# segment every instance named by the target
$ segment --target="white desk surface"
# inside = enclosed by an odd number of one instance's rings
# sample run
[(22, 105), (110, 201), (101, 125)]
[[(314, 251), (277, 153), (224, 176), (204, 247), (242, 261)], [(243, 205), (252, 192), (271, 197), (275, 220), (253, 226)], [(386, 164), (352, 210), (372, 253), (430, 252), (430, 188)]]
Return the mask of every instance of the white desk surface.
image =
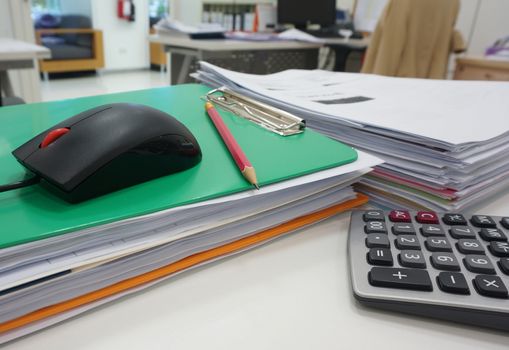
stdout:
[(349, 46), (355, 48), (364, 48), (368, 47), (371, 40), (369, 36), (361, 39), (355, 39), (351, 38), (347, 39), (343, 38), (323, 38), (325, 45), (340, 45)]
[(174, 37), (167, 35), (149, 35), (149, 42), (158, 43), (174, 47), (179, 47), (200, 50), (220, 51), (241, 50), (259, 50), (282, 49), (318, 48), (325, 45), (347, 45), (356, 48), (366, 48), (369, 44), (371, 38), (356, 39), (328, 38), (324, 38), (322, 43), (315, 43), (292, 41), (246, 41), (226, 39), (205, 39), (199, 40), (182, 37)]
[(28, 60), (37, 59), (43, 59), (51, 57), (51, 53), (49, 49), (43, 46), (37, 45), (22, 41), (6, 38), (0, 38), (0, 61)]
[[(268, 349), (375, 349), (379, 350), (410, 349), (476, 349), (507, 349), (509, 345), (509, 334), (432, 319), (387, 312), (363, 307), (353, 298), (348, 276), (346, 248), (349, 213), (344, 213), (254, 250), (183, 274), (133, 296), (123, 299), (7, 345), (4, 349), (28, 350), (39, 349), (107, 350), (116, 349), (216, 349), (220, 350), (231, 349), (253, 350)], [(495, 215), (509, 215), (509, 194), (476, 212)]]
[(192, 39), (185, 37), (177, 37), (166, 35), (149, 35), (149, 41), (155, 43), (159, 43), (167, 46), (209, 51), (239, 51), (243, 50), (250, 51), (255, 50), (298, 49), (312, 49), (320, 48), (324, 44), (318, 43), (314, 43), (291, 41), (248, 41), (225, 39)]

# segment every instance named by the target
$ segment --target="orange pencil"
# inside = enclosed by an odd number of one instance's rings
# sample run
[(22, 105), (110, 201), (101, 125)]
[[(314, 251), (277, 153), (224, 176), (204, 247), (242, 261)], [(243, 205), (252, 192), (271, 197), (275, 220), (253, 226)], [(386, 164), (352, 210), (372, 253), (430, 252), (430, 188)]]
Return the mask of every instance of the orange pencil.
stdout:
[(254, 167), (253, 167), (233, 136), (212, 103), (206, 102), (205, 107), (207, 113), (211, 119), (228, 149), (238, 167), (242, 174), (248, 182), (258, 189), (259, 188)]

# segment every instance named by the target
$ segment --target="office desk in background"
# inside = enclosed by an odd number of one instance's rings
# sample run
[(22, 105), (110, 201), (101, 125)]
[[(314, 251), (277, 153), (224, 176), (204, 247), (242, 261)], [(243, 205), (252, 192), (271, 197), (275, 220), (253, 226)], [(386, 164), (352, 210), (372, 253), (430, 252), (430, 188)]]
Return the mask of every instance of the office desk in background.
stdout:
[[(338, 71), (342, 72), (347, 71), (354, 71), (359, 72), (361, 68), (362, 62), (362, 57), (367, 49), (369, 45), (370, 41), (370, 37), (366, 37), (362, 39), (354, 39), (328, 38), (324, 39), (325, 43), (324, 44), (334, 51), (335, 55), (335, 60), (333, 68), (333, 71)], [(347, 63), (353, 54), (357, 54), (358, 56), (355, 60), (357, 63), (355, 69), (347, 69)]]
[(460, 57), (456, 59), (456, 66), (454, 76), (454, 80), (482, 80), (505, 81), (509, 81), (509, 60), (501, 60), (489, 59), (482, 57)]
[[(154, 287), (63, 323), (6, 345), (3, 350), (28, 350), (39, 349), (66, 350), (70, 348), (102, 350), (121, 349), (194, 349), (222, 350), (229, 349), (257, 350), (264, 349), (320, 350), (337, 349), (369, 349), (384, 350), (407, 349), (417, 350), (486, 349), (507, 349), (509, 334), (432, 319), (376, 310), (362, 306), (352, 297), (346, 253), (349, 213), (344, 213), (246, 253), (184, 273)], [(509, 215), (509, 193), (477, 211), (484, 214)]]
[(15, 96), (14, 94), (11, 81), (8, 74), (8, 70), (13, 69), (28, 69), (37, 67), (34, 60), (51, 58), (51, 51), (45, 47), (17, 40), (5, 38), (0, 38), (0, 106), (2, 106), (2, 90), (6, 98)]
[(225, 68), (241, 72), (260, 74), (273, 73), (291, 68), (312, 69), (318, 68), (318, 51), (322, 44), (318, 43), (308, 43), (292, 41), (247, 41), (220, 39), (211, 39), (195, 40), (187, 38), (158, 35), (153, 35), (149, 37), (149, 42), (163, 44), (168, 56), (168, 70), (170, 84), (178, 84), (193, 81), (188, 75), (195, 71), (197, 61), (203, 60)]

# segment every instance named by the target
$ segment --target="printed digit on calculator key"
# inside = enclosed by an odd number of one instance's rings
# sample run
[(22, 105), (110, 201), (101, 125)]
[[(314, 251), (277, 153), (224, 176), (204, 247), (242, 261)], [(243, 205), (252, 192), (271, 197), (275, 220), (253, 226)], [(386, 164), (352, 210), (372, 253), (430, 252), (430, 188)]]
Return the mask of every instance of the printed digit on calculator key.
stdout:
[(468, 238), (476, 238), (476, 234), (474, 230), (471, 228), (467, 226), (455, 226), (457, 227), (452, 227), (449, 232), (452, 237), (457, 239)]
[(387, 233), (387, 231), (385, 223), (381, 221), (370, 221), (366, 223), (365, 228), (366, 233)]
[(431, 224), (427, 224), (422, 226), (420, 229), (422, 235), (427, 237), (430, 236), (443, 236), (446, 234), (440, 225)]
[(482, 254), (484, 253), (484, 249), (482, 245), (478, 240), (472, 239), (459, 239), (457, 243), (457, 247), (460, 252), (464, 254)]
[(395, 243), (396, 247), (401, 250), (407, 249), (408, 250), (420, 250), (421, 247), (419, 241), (415, 235), (401, 235), (396, 237)]
[(392, 230), (393, 234), (397, 235), (406, 234), (414, 234), (416, 233), (415, 229), (413, 225), (408, 223), (396, 223), (392, 226)]
[(366, 211), (363, 215), (363, 219), (365, 222), (372, 221), (385, 221), (385, 219), (384, 212), (379, 210), (369, 210), (371, 211)]
[(460, 271), (461, 269), (459, 264), (454, 254), (452, 253), (442, 252), (444, 253), (432, 253), (431, 258), (430, 256), (431, 263), (435, 268), (439, 270), (454, 271)]

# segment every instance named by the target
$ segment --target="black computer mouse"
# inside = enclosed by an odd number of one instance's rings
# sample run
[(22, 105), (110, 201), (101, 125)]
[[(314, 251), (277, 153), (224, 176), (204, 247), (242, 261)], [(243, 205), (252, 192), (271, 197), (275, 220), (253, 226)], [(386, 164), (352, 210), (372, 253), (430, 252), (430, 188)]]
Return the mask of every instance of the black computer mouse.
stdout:
[(43, 132), (12, 152), (19, 162), (41, 178), (41, 184), (68, 201), (75, 203), (159, 177), (189, 169), (201, 161), (201, 151), (198, 142), (189, 130), (173, 117), (161, 111), (144, 105), (125, 103), (116, 103), (101, 106), (85, 111), (66, 120)]

